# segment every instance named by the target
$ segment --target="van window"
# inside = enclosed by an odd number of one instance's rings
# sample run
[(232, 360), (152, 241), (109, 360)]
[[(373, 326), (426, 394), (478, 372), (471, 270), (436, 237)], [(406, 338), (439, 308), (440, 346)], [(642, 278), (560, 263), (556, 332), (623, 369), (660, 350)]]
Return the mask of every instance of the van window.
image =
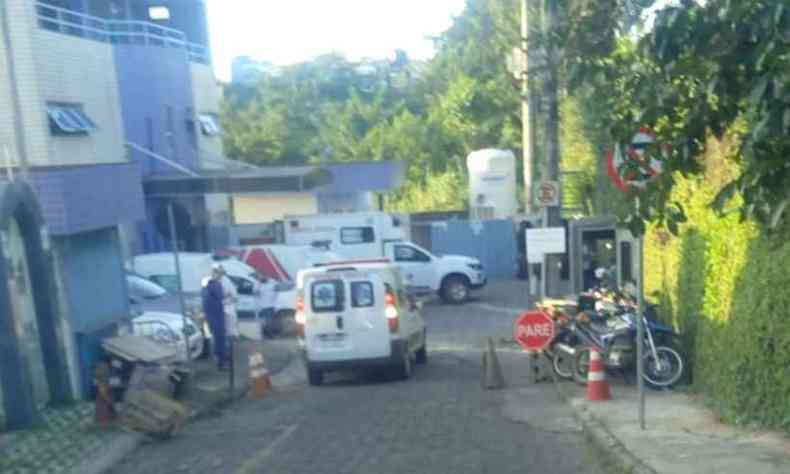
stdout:
[(375, 305), (373, 286), (371, 282), (352, 282), (351, 287), (352, 307), (356, 308), (371, 307)]
[(340, 229), (340, 239), (342, 244), (362, 244), (375, 242), (375, 235), (373, 227), (345, 227)]
[(313, 312), (331, 312), (342, 311), (344, 308), (344, 288), (343, 281), (339, 280), (326, 280), (313, 283), (311, 289), (311, 304)]

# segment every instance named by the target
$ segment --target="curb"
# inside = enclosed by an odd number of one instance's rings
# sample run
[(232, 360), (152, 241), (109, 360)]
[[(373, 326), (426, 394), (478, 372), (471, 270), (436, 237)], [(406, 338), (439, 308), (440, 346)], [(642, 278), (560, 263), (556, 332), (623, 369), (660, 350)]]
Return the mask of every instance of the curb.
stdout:
[(599, 452), (605, 456), (608, 463), (616, 467), (619, 471), (630, 474), (659, 474), (654, 469), (638, 458), (626, 448), (624, 444), (599, 420), (585, 408), (575, 405), (554, 378), (554, 385), (559, 397), (570, 407), (576, 420), (581, 424), (586, 438)]
[(102, 474), (114, 466), (139, 447), (144, 441), (145, 435), (137, 433), (124, 432), (119, 438), (111, 441), (103, 446), (101, 456), (82, 462), (69, 471), (75, 474)]

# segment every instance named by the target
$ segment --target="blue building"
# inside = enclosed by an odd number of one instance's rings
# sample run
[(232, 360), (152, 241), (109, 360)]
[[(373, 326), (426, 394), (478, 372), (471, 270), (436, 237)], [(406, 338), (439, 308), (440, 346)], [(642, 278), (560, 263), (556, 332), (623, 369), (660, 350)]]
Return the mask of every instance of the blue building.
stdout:
[[(114, 334), (119, 323), (130, 316), (123, 264), (133, 254), (171, 249), (203, 251), (232, 244), (239, 213), (233, 207), (247, 205), (254, 214), (261, 205), (271, 209), (271, 199), (285, 200), (287, 209), (299, 210), (307, 202), (312, 212), (367, 210), (377, 206), (375, 195), (401, 183), (402, 169), (398, 164), (379, 163), (329, 167), (258, 168), (224, 159), (218, 115), (221, 91), (212, 69), (204, 0), (6, 0), (0, 3), (0, 247), (0, 289), (0, 421), (13, 428), (33, 423), (38, 407), (92, 394), (93, 371), (103, 337)], [(170, 236), (166, 210), (173, 206), (178, 236)], [(360, 183), (359, 176), (381, 177)]]

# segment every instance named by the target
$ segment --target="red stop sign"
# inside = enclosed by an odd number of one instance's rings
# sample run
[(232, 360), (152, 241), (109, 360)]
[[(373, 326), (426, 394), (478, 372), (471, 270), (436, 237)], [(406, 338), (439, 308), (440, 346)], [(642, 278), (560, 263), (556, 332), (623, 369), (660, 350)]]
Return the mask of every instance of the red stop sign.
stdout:
[(525, 313), (518, 317), (514, 324), (514, 338), (526, 351), (539, 351), (544, 349), (552, 340), (555, 336), (555, 325), (550, 315), (542, 311), (534, 310)]

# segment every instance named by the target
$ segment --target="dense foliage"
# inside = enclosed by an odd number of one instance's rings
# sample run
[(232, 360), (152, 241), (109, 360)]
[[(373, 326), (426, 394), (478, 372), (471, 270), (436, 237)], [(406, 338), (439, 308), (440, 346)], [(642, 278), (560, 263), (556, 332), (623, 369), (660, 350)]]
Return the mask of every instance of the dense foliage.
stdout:
[[(464, 158), (473, 150), (486, 147), (508, 148), (521, 155), (520, 83), (507, 68), (506, 57), (519, 42), (519, 0), (468, 0), (466, 8), (454, 21), (450, 28), (436, 39), (437, 55), (427, 63), (412, 61), (402, 53), (394, 60), (381, 60), (353, 63), (338, 55), (327, 55), (306, 63), (283, 68), (275, 74), (265, 74), (255, 86), (233, 84), (227, 87), (223, 119), (226, 152), (230, 157), (258, 164), (301, 164), (310, 162), (395, 159), (408, 162), (406, 185), (387, 199), (389, 207), (404, 211), (462, 209), (466, 204), (466, 178)], [(575, 118), (579, 105), (567, 102), (562, 108), (564, 118), (562, 158), (564, 168), (578, 172), (567, 179), (567, 203), (584, 211), (592, 208), (591, 183), (596, 175), (594, 155), (599, 149), (590, 145), (581, 131), (582, 124)], [(563, 35), (580, 34), (563, 21), (561, 27)], [(585, 2), (564, 1), (563, 12), (568, 11)], [(537, 32), (533, 39), (537, 45), (544, 41)], [(542, 130), (540, 122), (536, 126), (540, 137)], [(533, 79), (537, 85), (540, 79), (537, 74)], [(589, 30), (591, 22), (582, 22)]]
[(777, 244), (777, 237), (762, 235), (754, 222), (741, 222), (737, 214), (720, 217), (708, 205), (727, 183), (738, 179), (737, 154), (741, 146), (736, 136), (728, 134), (722, 140), (708, 139), (702, 159), (706, 171), (701, 175), (685, 178), (678, 174), (670, 198), (685, 203), (688, 222), (680, 225), (677, 236), (673, 236), (661, 226), (651, 225), (646, 234), (646, 292), (661, 305), (662, 313), (676, 325), (682, 334), (691, 361), (694, 387), (703, 393), (726, 421), (742, 424), (755, 423), (790, 431), (790, 353), (786, 349), (790, 343), (790, 301), (787, 291), (776, 291), (790, 284), (790, 277), (785, 270), (790, 261), (790, 247)]
[(673, 232), (685, 218), (683, 205), (671, 199), (676, 170), (686, 177), (704, 172), (700, 159), (705, 149), (707, 133), (720, 137), (740, 119), (746, 124), (735, 158), (743, 171), (722, 187), (711, 203), (720, 212), (726, 211), (737, 195), (743, 204), (737, 207), (744, 219), (753, 218), (771, 230), (786, 220), (786, 208), (790, 198), (790, 172), (785, 163), (790, 147), (790, 78), (787, 74), (790, 57), (790, 10), (785, 2), (750, 0), (711, 0), (704, 2), (684, 0), (677, 6), (664, 8), (657, 15), (654, 28), (636, 41), (625, 36), (611, 55), (590, 56), (576, 62), (574, 71), (606, 96), (603, 100), (613, 112), (601, 122), (611, 133), (614, 141), (628, 143), (636, 126), (651, 126), (668, 149), (653, 148), (649, 153), (663, 161), (666, 172), (632, 200), (633, 229), (641, 232), (643, 220), (666, 222)]

